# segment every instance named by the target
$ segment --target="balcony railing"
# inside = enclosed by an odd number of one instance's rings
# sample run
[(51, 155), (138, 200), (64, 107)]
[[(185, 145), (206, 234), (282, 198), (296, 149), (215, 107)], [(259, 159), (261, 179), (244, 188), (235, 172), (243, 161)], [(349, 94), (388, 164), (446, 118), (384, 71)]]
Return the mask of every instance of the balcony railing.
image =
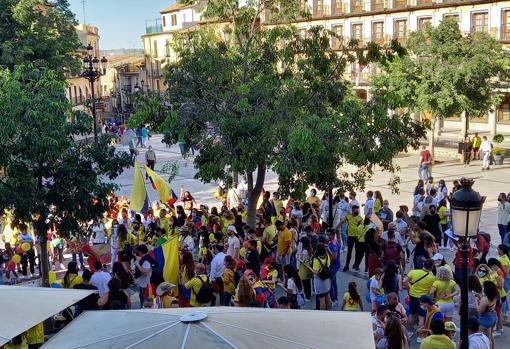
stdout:
[(417, 4), (418, 6), (421, 5), (428, 5), (433, 3), (435, 1), (431, 0), (417, 0)]
[(393, 0), (393, 8), (400, 8), (408, 6), (408, 0)]
[(162, 24), (155, 24), (157, 25), (146, 26), (146, 34), (150, 34), (161, 33), (163, 31), (163, 27)]

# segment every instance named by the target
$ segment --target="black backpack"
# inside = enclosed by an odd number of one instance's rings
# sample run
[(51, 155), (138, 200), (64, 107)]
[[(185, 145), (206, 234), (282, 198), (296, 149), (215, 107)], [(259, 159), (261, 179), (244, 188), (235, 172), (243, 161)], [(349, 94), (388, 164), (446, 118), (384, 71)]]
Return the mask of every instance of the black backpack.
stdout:
[(205, 304), (210, 303), (214, 296), (213, 289), (209, 281), (209, 277), (206, 277), (206, 281), (205, 281), (199, 276), (196, 277), (202, 282), (202, 285), (199, 290), (195, 295), (196, 300), (198, 303)]
[(318, 275), (321, 280), (326, 280), (330, 278), (331, 277), (331, 273), (330, 269), (327, 265), (323, 264), (320, 258), (316, 257), (316, 258), (321, 266), (321, 270), (320, 270)]

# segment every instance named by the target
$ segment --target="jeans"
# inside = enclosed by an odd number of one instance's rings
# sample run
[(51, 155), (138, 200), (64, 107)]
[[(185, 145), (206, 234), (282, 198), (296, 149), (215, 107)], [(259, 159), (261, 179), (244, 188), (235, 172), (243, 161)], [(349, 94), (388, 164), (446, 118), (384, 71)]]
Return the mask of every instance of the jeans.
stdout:
[(331, 273), (331, 286), (330, 293), (331, 301), (333, 302), (338, 301), (338, 294), (337, 275), (338, 269), (333, 270), (332, 268)]
[(30, 271), (32, 275), (35, 274), (35, 255), (33, 250), (30, 250), (22, 254), (21, 258), (22, 274), (25, 276), (29, 275), (28, 274), (28, 266), (30, 267)]
[(498, 228), (501, 239), (501, 243), (508, 243), (508, 235), (507, 237), (508, 230), (508, 226), (503, 224), (498, 224)]
[(490, 152), (488, 151), (486, 151), (484, 152), (483, 153), (482, 168), (487, 169), (485, 168), (489, 168), (490, 162)]
[[(80, 261), (80, 266), (84, 267), (84, 262), (83, 253), (81, 251), (78, 253), (79, 263)], [(76, 253), (73, 253), (72, 256), (72, 260), (73, 262), (77, 262), (77, 260)]]
[(140, 308), (143, 308), (144, 302), (145, 295), (144, 297), (146, 287), (137, 286), (139, 287), (139, 296), (140, 304)]
[[(459, 285), (462, 283), (462, 272), (460, 267), (455, 267), (454, 273), (457, 280), (456, 280)], [(469, 274), (470, 276), (472, 272), (471, 268), (468, 267), (467, 270), (467, 274), (469, 279)]]
[[(442, 229), (443, 233), (442, 236), (443, 234), (443, 246), (446, 247), (449, 245), (451, 247), (452, 247), (452, 242), (446, 234), (444, 234), (444, 232), (448, 230), (448, 223), (446, 224), (441, 224)], [(449, 241), (449, 244), (448, 243)]]
[(304, 279), (306, 280), (302, 280), (304, 294), (306, 299), (311, 299), (311, 279)]
[(225, 306), (230, 306), (230, 303), (232, 298), (232, 294), (225, 292), (223, 295), (223, 301), (222, 305)]
[(347, 222), (343, 222), (342, 224), (341, 222), (341, 232), (342, 244), (342, 248), (347, 245), (348, 241), (347, 232), (347, 226), (348, 226)]
[(347, 270), (349, 267), (352, 255), (352, 251), (355, 245), (357, 245), (358, 238), (355, 236), (348, 236), (348, 248), (345, 267)]
[(419, 179), (426, 180), (430, 177), (431, 177), (431, 171), (429, 170), (430, 166), (424, 166), (420, 165), (418, 171)]
[(356, 245), (355, 262), (353, 267), (358, 269), (364, 256), (365, 258), (365, 271), (368, 271), (368, 250), (365, 242), (357, 242)]

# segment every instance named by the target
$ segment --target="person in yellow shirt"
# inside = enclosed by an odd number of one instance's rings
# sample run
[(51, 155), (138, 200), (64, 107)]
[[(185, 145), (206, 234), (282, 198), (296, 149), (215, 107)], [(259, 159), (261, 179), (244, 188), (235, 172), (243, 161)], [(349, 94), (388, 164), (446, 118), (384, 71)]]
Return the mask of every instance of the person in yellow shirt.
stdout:
[(442, 266), (438, 268), (436, 275), (436, 279), (433, 283), (429, 293), (430, 297), (433, 298), (443, 314), (446, 321), (451, 321), (452, 319), (455, 308), (453, 297), (457, 296), (460, 292), (460, 288), (453, 279), (451, 272), (446, 267)]
[(357, 290), (357, 284), (354, 282), (350, 282), (348, 286), (348, 292), (344, 292), (343, 301), (341, 308), (342, 311), (363, 311), (363, 303), (359, 294)]
[(222, 277), (223, 285), (223, 289), (224, 293), (222, 305), (226, 306), (230, 306), (232, 298), (235, 294), (236, 285), (235, 282), (235, 271), (236, 263), (234, 259), (230, 256), (226, 254), (224, 261), (225, 268)]
[(201, 263), (197, 263), (195, 269), (195, 275), (192, 279), (185, 283), (184, 288), (191, 290), (190, 305), (193, 307), (200, 307), (205, 306), (208, 304), (198, 302), (196, 298), (197, 295), (204, 284), (209, 282), (209, 278), (205, 273), (205, 266)]
[(284, 223), (280, 221), (276, 221), (275, 224), (277, 231), (277, 259), (276, 261), (279, 267), (280, 276), (284, 277), (283, 276), (283, 266), (284, 266), (290, 263), (290, 256), (292, 252), (292, 233), (287, 228)]
[(83, 281), (82, 277), (78, 274), (78, 267), (76, 262), (72, 261), (68, 263), (68, 268), (65, 275), (64, 276), (60, 281), (62, 288), (70, 289), (74, 288), (74, 286), (82, 283)]
[(379, 213), (379, 212), (383, 207), (383, 203), (384, 201), (382, 195), (380, 191), (375, 191), (374, 209), (374, 213)]
[(404, 276), (403, 284), (408, 286), (410, 299), (409, 308), (409, 314), (410, 312), (408, 323), (410, 329), (417, 322), (421, 307), (420, 305), (419, 298), (430, 293), (431, 288), (436, 278), (432, 272), (434, 265), (431, 260), (425, 260), (423, 264), (423, 269), (415, 269), (410, 271), (407, 276)]
[(341, 222), (347, 222), (348, 248), (345, 267), (344, 265), (343, 271), (348, 271), (352, 255), (353, 249), (355, 247), (357, 251), (361, 251), (362, 247), (360, 245), (358, 240), (359, 234), (359, 226), (363, 224), (364, 219), (359, 215), (360, 211), (359, 206), (353, 204), (351, 213), (348, 214), (341, 219)]
[(480, 160), (480, 148), (482, 141), (481, 137), (479, 136), (477, 132), (475, 132), (475, 135), (472, 140), (473, 159), (474, 160)]
[(330, 310), (332, 305), (330, 294), (331, 284), (331, 276), (327, 277), (327, 273), (330, 273), (331, 258), (329, 256), (327, 252), (325, 244), (319, 243), (317, 246), (315, 255), (312, 262), (312, 268), (310, 268), (313, 274), (313, 279), (315, 292), (318, 299), (319, 307), (320, 310)]
[(23, 333), (13, 338), (11, 341), (4, 345), (3, 349), (26, 349), (27, 347), (26, 333)]
[(306, 201), (312, 206), (315, 204), (318, 208), (320, 205), (320, 199), (317, 195), (317, 190), (315, 189), (311, 189), (310, 194), (311, 195), (307, 197)]
[(157, 287), (156, 292), (156, 294), (159, 298), (161, 303), (161, 307), (164, 308), (174, 308), (175, 306), (175, 301), (178, 301), (176, 297), (175, 298), (174, 293), (177, 288), (177, 286), (171, 283), (167, 282), (163, 282)]
[(431, 334), (422, 340), (420, 347), (420, 349), (455, 349), (455, 345), (449, 337), (445, 334), (446, 332), (444, 321), (443, 319), (434, 319), (431, 321), (430, 328)]
[(44, 326), (42, 322), (27, 330), (26, 334), (27, 344), (29, 349), (36, 349), (41, 347), (44, 342), (45, 337), (44, 336)]
[(268, 252), (270, 252), (274, 250), (275, 238), (277, 231), (276, 226), (274, 225), (269, 217), (265, 217), (265, 228), (262, 235), (262, 242)]

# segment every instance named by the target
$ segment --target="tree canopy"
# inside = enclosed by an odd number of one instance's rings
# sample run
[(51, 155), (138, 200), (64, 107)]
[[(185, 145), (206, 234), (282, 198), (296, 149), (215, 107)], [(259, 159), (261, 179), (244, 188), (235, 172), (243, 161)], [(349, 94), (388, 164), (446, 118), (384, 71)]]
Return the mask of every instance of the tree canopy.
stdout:
[(0, 26), (0, 68), (8, 68), (12, 71), (16, 65), (29, 64), (35, 67), (46, 67), (61, 73), (68, 71), (75, 73), (79, 70), (79, 62), (75, 57), (77, 51), (81, 45), (75, 29), (76, 22), (66, 0), (56, 0), (52, 1), (44, 0), (0, 0), (1, 17)]
[[(272, 169), (278, 174), (282, 193), (290, 193), (304, 184), (315, 185), (324, 190), (340, 187), (362, 187), (376, 165), (395, 172), (392, 160), (394, 155), (410, 146), (417, 146), (417, 141), (423, 134), (423, 128), (406, 115), (399, 117), (387, 114), (387, 101), (382, 93), (367, 103), (357, 98), (349, 81), (344, 78), (345, 69), (358, 58), (367, 63), (379, 56), (371, 50), (362, 57), (355, 56), (357, 45), (354, 41), (338, 52), (331, 51), (330, 40), (335, 34), (318, 27), (311, 30), (307, 38), (301, 38), (295, 27), (283, 24), (271, 27), (260, 27), (259, 18), (267, 11), (274, 13), (283, 6), (283, 12), (277, 12), (280, 17), (291, 18), (297, 11), (285, 1), (250, 1), (242, 6), (231, 0), (207, 1), (207, 15), (222, 21), (208, 28), (176, 38), (176, 47), (179, 59), (167, 67), (165, 74), (168, 91), (165, 97), (169, 106), (166, 113), (144, 113), (146, 122), (150, 122), (158, 129), (166, 133), (165, 142), (172, 143), (183, 139), (188, 147), (193, 146), (200, 151), (194, 160), (198, 178), (204, 181), (222, 180), (231, 183), (233, 172), (246, 173), (248, 184), (248, 224), (254, 224), (256, 202), (263, 188), (266, 171)], [(347, 170), (346, 164), (356, 165), (354, 170)]]
[(499, 99), (497, 91), (498, 85), (507, 78), (509, 56), (502, 48), (500, 43), (487, 33), (479, 32), (466, 35), (461, 32), (456, 19), (446, 18), (436, 27), (426, 25), (422, 31), (411, 33), (407, 46), (408, 54), (402, 55), (382, 66), (383, 72), (372, 79), (374, 88), (387, 94), (392, 104), (392, 109), (405, 108), (431, 113), (434, 120), (451, 117), (466, 112), (467, 116), (475, 117), (487, 112), (497, 104)]

